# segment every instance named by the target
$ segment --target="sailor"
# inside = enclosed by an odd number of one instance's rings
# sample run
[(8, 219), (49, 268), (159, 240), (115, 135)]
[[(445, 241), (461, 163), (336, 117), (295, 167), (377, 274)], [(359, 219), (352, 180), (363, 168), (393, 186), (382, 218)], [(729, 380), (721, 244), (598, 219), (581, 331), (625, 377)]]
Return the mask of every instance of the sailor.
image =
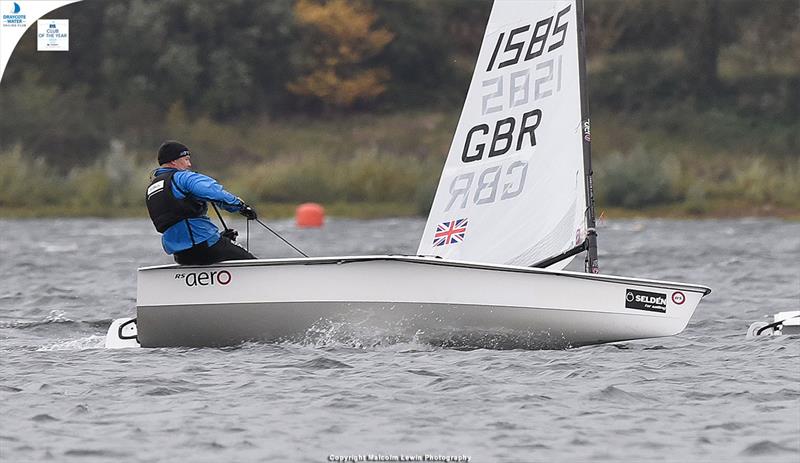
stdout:
[(226, 260), (255, 259), (254, 255), (232, 242), (237, 236), (236, 230), (228, 229), (221, 233), (207, 215), (208, 207), (207, 201), (211, 201), (229, 212), (238, 212), (250, 220), (257, 219), (256, 211), (239, 198), (228, 192), (214, 179), (191, 170), (191, 151), (178, 141), (165, 141), (158, 150), (158, 162), (160, 167), (155, 170), (146, 194), (146, 202), (149, 214), (157, 231), (162, 233), (162, 246), (166, 253), (173, 255), (176, 262), (182, 265), (207, 265)]

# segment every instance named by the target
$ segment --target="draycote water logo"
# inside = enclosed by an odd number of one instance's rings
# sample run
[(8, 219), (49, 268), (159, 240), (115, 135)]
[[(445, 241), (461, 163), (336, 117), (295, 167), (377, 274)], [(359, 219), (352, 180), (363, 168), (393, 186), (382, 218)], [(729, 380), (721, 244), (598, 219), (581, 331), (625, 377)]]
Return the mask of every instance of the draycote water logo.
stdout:
[(26, 15), (21, 13), (21, 7), (17, 2), (13, 2), (12, 6), (8, 12), (3, 12), (2, 21), (2, 26), (7, 27), (27, 27)]

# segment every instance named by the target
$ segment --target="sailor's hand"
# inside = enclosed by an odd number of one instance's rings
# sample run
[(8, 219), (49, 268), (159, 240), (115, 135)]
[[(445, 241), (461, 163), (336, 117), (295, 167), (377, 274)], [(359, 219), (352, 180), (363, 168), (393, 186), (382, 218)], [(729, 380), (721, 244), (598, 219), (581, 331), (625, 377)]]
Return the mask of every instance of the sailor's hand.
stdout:
[(227, 238), (232, 241), (235, 241), (238, 236), (238, 232), (234, 229), (226, 228), (221, 234), (221, 236)]
[(243, 204), (241, 210), (238, 212), (249, 220), (256, 220), (257, 218), (257, 214), (255, 210), (250, 206)]

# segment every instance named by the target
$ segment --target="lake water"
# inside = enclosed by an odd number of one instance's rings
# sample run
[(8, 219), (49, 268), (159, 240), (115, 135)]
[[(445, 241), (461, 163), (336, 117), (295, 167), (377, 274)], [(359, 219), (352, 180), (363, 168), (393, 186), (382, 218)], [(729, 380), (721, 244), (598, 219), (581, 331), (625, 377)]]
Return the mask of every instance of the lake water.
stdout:
[[(169, 262), (150, 223), (144, 220), (69, 220), (1, 220), (0, 265), (0, 460), (11, 462), (44, 461), (194, 461), (344, 461), (353, 457), (385, 462), (395, 457), (431, 461), (469, 457), (472, 462), (569, 461), (800, 461), (800, 336), (744, 339), (749, 325), (779, 311), (800, 309), (800, 224), (766, 219), (690, 221), (611, 221), (598, 231), (602, 273), (707, 284), (715, 291), (702, 302), (684, 333), (674, 337), (552, 351), (448, 349), (394, 337), (375, 343), (329, 333), (292, 344), (250, 344), (224, 349), (103, 349), (104, 337), (110, 319), (134, 315), (136, 267)], [(296, 230), (290, 221), (272, 222), (273, 228), (311, 256), (415, 252), (424, 222), (411, 219), (360, 221), (332, 219), (322, 230)], [(293, 252), (263, 229), (251, 229), (250, 248), (261, 257), (293, 256)]]

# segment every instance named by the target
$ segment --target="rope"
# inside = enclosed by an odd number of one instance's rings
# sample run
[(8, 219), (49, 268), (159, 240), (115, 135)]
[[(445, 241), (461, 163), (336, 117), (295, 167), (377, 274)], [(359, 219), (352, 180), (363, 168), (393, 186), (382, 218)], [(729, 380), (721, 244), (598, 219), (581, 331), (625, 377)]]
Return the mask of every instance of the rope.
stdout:
[[(257, 219), (253, 219), (272, 233), (277, 237), (304, 257), (309, 257), (308, 255), (299, 249), (291, 243), (269, 227), (260, 220), (256, 218)], [(223, 219), (215, 203), (211, 202), (212, 206), (219, 218), (224, 228), (226, 229), (228, 228)], [(246, 248), (249, 252), (249, 226), (250, 218), (246, 221), (247, 223), (247, 238), (246, 236), (247, 243)]]
[(310, 257), (299, 249), (268, 226), (258, 219), (254, 219), (254, 220), (268, 230), (285, 243), (291, 247), (300, 254), (305, 257)]
[(226, 231), (228, 228), (221, 215), (221, 214), (216, 205), (214, 202), (210, 202), (218, 217), (223, 226), (223, 227)]

